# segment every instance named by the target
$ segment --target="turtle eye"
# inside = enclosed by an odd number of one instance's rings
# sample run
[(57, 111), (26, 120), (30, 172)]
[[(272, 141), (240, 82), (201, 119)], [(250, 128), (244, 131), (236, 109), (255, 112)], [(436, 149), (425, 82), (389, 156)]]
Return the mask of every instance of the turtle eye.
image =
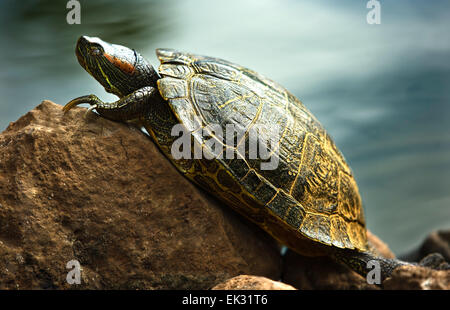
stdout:
[(89, 50), (89, 53), (93, 56), (98, 56), (102, 54), (101, 50), (96, 46), (91, 46)]

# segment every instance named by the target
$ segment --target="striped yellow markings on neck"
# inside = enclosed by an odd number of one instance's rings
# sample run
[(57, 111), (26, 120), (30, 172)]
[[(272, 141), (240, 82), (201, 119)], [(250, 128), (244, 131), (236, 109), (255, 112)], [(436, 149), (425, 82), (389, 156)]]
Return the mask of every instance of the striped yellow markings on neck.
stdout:
[(97, 60), (96, 59), (97, 65), (102, 75), (105, 79), (109, 87), (112, 92), (119, 96), (121, 96), (121, 93), (110, 81), (107, 74), (105, 74), (99, 61)]

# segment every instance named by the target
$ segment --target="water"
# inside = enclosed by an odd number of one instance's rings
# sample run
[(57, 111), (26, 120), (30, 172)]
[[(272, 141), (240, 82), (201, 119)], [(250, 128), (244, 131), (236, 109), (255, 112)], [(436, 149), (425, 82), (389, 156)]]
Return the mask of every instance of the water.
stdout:
[(400, 254), (417, 245), (432, 230), (450, 227), (450, 36), (450, 1), (416, 1), (410, 0), (382, 1), (381, 25), (367, 25), (365, 1), (211, 1), (94, 1), (82, 1), (81, 25), (67, 25), (66, 20), (66, 1), (4, 1), (0, 2), (0, 54), (3, 63), (0, 72), (0, 130), (47, 98), (63, 105), (74, 97), (94, 93), (105, 100), (115, 100), (114, 96), (106, 93), (78, 64), (74, 54), (75, 41), (81, 35), (98, 36), (105, 40), (137, 49), (156, 65), (155, 47), (170, 47), (223, 58), (249, 67), (279, 82), (300, 98), (328, 130), (354, 171), (364, 203), (368, 228), (389, 244), (396, 254)]

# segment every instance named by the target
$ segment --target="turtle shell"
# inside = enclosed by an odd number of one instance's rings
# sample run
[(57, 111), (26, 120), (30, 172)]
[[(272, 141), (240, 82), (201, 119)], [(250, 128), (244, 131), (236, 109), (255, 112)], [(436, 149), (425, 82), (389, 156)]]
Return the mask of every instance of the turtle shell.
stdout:
[[(179, 121), (189, 130), (193, 132), (193, 141), (199, 145), (206, 146), (205, 134), (197, 126), (220, 125), (224, 134), (230, 124), (246, 134), (234, 137), (231, 145), (210, 131), (209, 138), (219, 140), (225, 150), (235, 151), (235, 158), (228, 157), (197, 160), (188, 170), (184, 164), (182, 171), (186, 176), (262, 227), (281, 242), (302, 252), (299, 240), (314, 241), (313, 246), (319, 244), (363, 251), (367, 249), (366, 229), (361, 200), (354, 177), (343, 156), (322, 126), (298, 99), (283, 87), (253, 71), (221, 59), (185, 53), (169, 49), (157, 49), (157, 55), (160, 61), (158, 87), (161, 95), (168, 103)], [(261, 169), (262, 159), (251, 158), (248, 149), (250, 133), (253, 128), (258, 128), (258, 139), (266, 141), (273, 137), (274, 127), (278, 133), (275, 143), (268, 145), (271, 156), (277, 156), (277, 169)]]

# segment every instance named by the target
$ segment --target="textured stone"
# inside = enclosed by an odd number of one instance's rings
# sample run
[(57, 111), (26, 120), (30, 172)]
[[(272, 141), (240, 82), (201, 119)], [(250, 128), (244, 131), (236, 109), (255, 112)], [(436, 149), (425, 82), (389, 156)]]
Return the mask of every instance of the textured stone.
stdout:
[[(89, 289), (207, 289), (229, 278), (242, 274), (260, 275), (276, 279), (280, 278), (281, 262), (278, 246), (266, 233), (218, 203), (182, 177), (145, 134), (133, 128), (101, 118), (92, 113), (84, 117), (86, 109), (76, 108), (63, 115), (62, 107), (48, 101), (44, 102), (11, 125), (0, 135), (0, 289), (78, 288)], [(66, 284), (67, 262), (74, 259), (81, 263), (81, 286)]]
[[(368, 284), (365, 278), (350, 269), (347, 266), (337, 263), (332, 259), (328, 257), (319, 257), (315, 258), (305, 257), (297, 254), (292, 251), (288, 250), (284, 258), (283, 271), (283, 282), (287, 283), (299, 289), (307, 290), (320, 289), (330, 289), (347, 290), (380, 289), (375, 285)], [(395, 256), (386, 244), (368, 230), (367, 235), (369, 242), (373, 248), (373, 250), (381, 256), (388, 258), (395, 258)]]
[(425, 268), (416, 266), (402, 266), (395, 269), (390, 277), (383, 281), (383, 288), (389, 290), (450, 290), (450, 270), (433, 270), (429, 268)]
[(214, 290), (295, 290), (295, 288), (282, 282), (274, 281), (270, 279), (264, 277), (258, 276), (245, 275), (241, 275), (225, 281), (225, 282), (219, 284), (212, 288)]
[(390, 250), (389, 246), (375, 235), (368, 230), (367, 232), (367, 236), (369, 243), (370, 244), (371, 244), (375, 251), (377, 253), (381, 256), (385, 258), (391, 258), (389, 259), (395, 258), (395, 254)]
[(282, 281), (300, 290), (365, 290), (380, 289), (375, 285), (368, 284), (364, 278), (344, 265), (337, 263), (329, 257), (305, 257), (288, 250), (284, 258), (284, 265)]
[(450, 230), (448, 229), (446, 230), (441, 230), (435, 231), (428, 235), (424, 241), (417, 248), (402, 256), (402, 258), (408, 261), (413, 261), (417, 262), (421, 260), (426, 256), (433, 253), (438, 253), (442, 255), (446, 261), (450, 261)]

